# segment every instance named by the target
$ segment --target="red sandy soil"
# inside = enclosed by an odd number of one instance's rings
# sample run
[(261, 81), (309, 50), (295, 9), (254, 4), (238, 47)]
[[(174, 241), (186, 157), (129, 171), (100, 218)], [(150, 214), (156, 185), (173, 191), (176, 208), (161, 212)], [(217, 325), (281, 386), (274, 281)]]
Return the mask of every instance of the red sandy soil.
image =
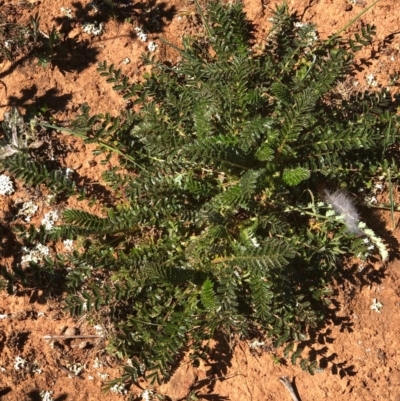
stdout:
[[(386, 266), (377, 265), (372, 272), (359, 272), (349, 279), (334, 283), (333, 318), (322, 331), (326, 336), (317, 336), (313, 346), (325, 366), (321, 372), (311, 375), (296, 366), (274, 363), (271, 351), (279, 355), (279, 351), (266, 346), (251, 351), (247, 342), (237, 342), (233, 348), (216, 346), (211, 361), (197, 368), (183, 362), (169, 382), (159, 387), (152, 387), (143, 382), (142, 388), (131, 386), (125, 396), (100, 392), (104, 381), (98, 374), (107, 373), (109, 378), (119, 377), (118, 362), (104, 352), (106, 341), (100, 339), (46, 340), (42, 336), (74, 332), (82, 334), (96, 334), (92, 321), (83, 316), (78, 321), (63, 313), (59, 298), (45, 299), (36, 291), (26, 290), (15, 296), (7, 295), (6, 290), (0, 293), (0, 374), (0, 399), (5, 401), (20, 400), (41, 400), (40, 391), (52, 391), (54, 400), (118, 400), (139, 399), (144, 387), (173, 400), (220, 400), (283, 401), (291, 398), (278, 379), (287, 375), (293, 382), (302, 401), (332, 400), (400, 401), (400, 262), (394, 256)], [(88, 103), (94, 112), (116, 113), (125, 104), (96, 70), (98, 61), (113, 63), (133, 80), (139, 80), (144, 71), (140, 58), (150, 40), (158, 44), (157, 56), (176, 62), (178, 56), (159, 41), (161, 36), (178, 46), (183, 33), (195, 33), (198, 26), (193, 18), (194, 4), (190, 0), (148, 1), (139, 0), (134, 3), (139, 7), (127, 22), (110, 19), (105, 25), (105, 33), (99, 37), (93, 37), (83, 32), (81, 25), (85, 19), (85, 8), (89, 2), (73, 2), (69, 0), (29, 1), (0, 0), (0, 9), (9, 14), (10, 21), (25, 24), (37, 11), (41, 18), (41, 30), (46, 33), (54, 26), (61, 33), (62, 51), (53, 65), (45, 69), (38, 65), (38, 60), (21, 51), (13, 62), (0, 57), (0, 121), (10, 105), (17, 105), (23, 113), (29, 105), (48, 106), (56, 118), (66, 121), (76, 115), (81, 104)], [(400, 19), (399, 4), (394, 0), (382, 0), (349, 30), (355, 33), (363, 24), (372, 23), (378, 28), (375, 40), (361, 55), (369, 64), (341, 90), (349, 91), (357, 80), (359, 89), (367, 88), (366, 75), (373, 74), (380, 87), (390, 85), (390, 76), (400, 73)], [(324, 38), (337, 31), (360, 12), (370, 1), (351, 3), (345, 0), (291, 0), (288, 4), (304, 21), (316, 23), (320, 37)], [(73, 169), (92, 183), (100, 183), (102, 170), (109, 167), (97, 163), (91, 147), (58, 133), (55, 137), (66, 149), (63, 165)], [(34, 191), (16, 180), (17, 190), (12, 196), (0, 196), (0, 221), (3, 236), (13, 218), (13, 208), (16, 203), (33, 199), (40, 206), (32, 223), (38, 223), (51, 208), (41, 190)], [(244, 0), (245, 9), (257, 28), (259, 41), (268, 29), (273, 3), (266, 0)], [(394, 229), (389, 215), (383, 212), (373, 217), (380, 220), (380, 230), (396, 243), (400, 242), (400, 230)], [(138, 25), (148, 29), (148, 42), (141, 43), (133, 28)], [(68, 374), (67, 367), (78, 363), (87, 366), (79, 377)], [(70, 21), (63, 17), (60, 7), (69, 7), (77, 18)], [(28, 367), (16, 371), (14, 364), (18, 356), (27, 360)], [(384, 306), (379, 314), (370, 309), (374, 298)], [(13, 255), (7, 255), (2, 263), (10, 267)], [(94, 367), (96, 357), (100, 360), (102, 367)], [(131, 59), (129, 64), (122, 63), (125, 58)], [(2, 240), (3, 249), (10, 245)], [(71, 200), (68, 206), (76, 206)]]

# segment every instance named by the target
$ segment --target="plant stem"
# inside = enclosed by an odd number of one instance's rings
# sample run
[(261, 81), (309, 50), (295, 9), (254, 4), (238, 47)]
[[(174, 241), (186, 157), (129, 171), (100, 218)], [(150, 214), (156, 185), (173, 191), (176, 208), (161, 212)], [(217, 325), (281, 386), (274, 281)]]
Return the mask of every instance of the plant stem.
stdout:
[(56, 126), (51, 124), (41, 123), (34, 123), (34, 125), (38, 125), (43, 127), (52, 129), (67, 133), (76, 136), (85, 140), (94, 140), (101, 146), (119, 155), (129, 161), (137, 167), (143, 170), (145, 169), (135, 161), (132, 157), (115, 147), (101, 140), (89, 137), (89, 136), (83, 133), (74, 131), (67, 128)]

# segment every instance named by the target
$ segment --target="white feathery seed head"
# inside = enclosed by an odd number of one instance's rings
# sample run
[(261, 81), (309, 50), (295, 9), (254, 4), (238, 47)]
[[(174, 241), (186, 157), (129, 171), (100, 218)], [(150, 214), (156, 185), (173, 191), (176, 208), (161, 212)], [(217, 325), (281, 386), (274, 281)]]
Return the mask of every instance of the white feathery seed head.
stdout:
[(352, 200), (347, 192), (343, 190), (339, 190), (332, 192), (325, 190), (324, 193), (324, 198), (327, 203), (331, 204), (336, 214), (342, 217), (348, 231), (354, 234), (362, 234), (363, 232), (359, 229), (358, 225), (360, 221), (358, 213), (354, 205)]
[(325, 190), (324, 193), (324, 198), (327, 203), (331, 204), (335, 213), (341, 217), (348, 231), (360, 236), (366, 236), (377, 248), (383, 262), (386, 262), (389, 258), (389, 254), (385, 244), (374, 232), (374, 231), (368, 228), (365, 223), (360, 221), (358, 213), (354, 205), (352, 200), (347, 192), (343, 190), (339, 190), (332, 192)]

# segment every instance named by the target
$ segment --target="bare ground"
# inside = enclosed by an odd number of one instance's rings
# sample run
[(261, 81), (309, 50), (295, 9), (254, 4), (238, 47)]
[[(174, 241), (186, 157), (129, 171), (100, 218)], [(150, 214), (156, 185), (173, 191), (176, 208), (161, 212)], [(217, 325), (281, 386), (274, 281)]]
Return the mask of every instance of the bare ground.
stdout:
[[(253, 350), (246, 341), (237, 342), (231, 347), (216, 343), (211, 361), (195, 369), (183, 361), (170, 382), (154, 388), (143, 382), (127, 389), (127, 395), (100, 392), (105, 379), (119, 376), (120, 370), (117, 361), (103, 352), (107, 343), (103, 338), (48, 340), (43, 336), (70, 333), (85, 335), (96, 335), (94, 323), (83, 316), (77, 321), (63, 312), (59, 297), (44, 298), (39, 290), (22, 290), (10, 297), (4, 290), (0, 295), (0, 399), (5, 401), (18, 400), (41, 400), (40, 391), (52, 391), (54, 400), (118, 400), (139, 399), (143, 389), (148, 388), (173, 400), (289, 400), (290, 396), (278, 380), (282, 375), (291, 378), (302, 401), (324, 400), (400, 401), (400, 264), (397, 251), (400, 240), (399, 229), (394, 229), (388, 213), (382, 212), (362, 216), (392, 247), (392, 257), (385, 267), (377, 263), (375, 269), (364, 271), (350, 262), (343, 270), (343, 279), (334, 284), (334, 298), (331, 321), (318, 332), (310, 345), (322, 369), (313, 376), (290, 364), (278, 363), (272, 356), (280, 353), (266, 344)], [(197, 26), (193, 14), (193, 1), (185, 0), (127, 2), (126, 16), (130, 21), (107, 20), (104, 35), (93, 37), (83, 32), (82, 25), (88, 15), (96, 18), (86, 2), (28, 0), (25, 4), (16, 1), (0, 2), (1, 11), (7, 12), (13, 22), (26, 23), (37, 11), (41, 18), (41, 29), (45, 34), (54, 25), (61, 34), (62, 41), (52, 65), (44, 69), (29, 50), (21, 51), (12, 62), (0, 57), (0, 121), (10, 105), (16, 105), (23, 112), (30, 106), (40, 107), (47, 106), (56, 118), (66, 120), (73, 117), (83, 103), (89, 104), (94, 112), (116, 113), (125, 104), (96, 71), (98, 61), (113, 63), (133, 80), (139, 80), (144, 70), (139, 57), (151, 40), (158, 45), (156, 55), (176, 62), (177, 55), (160, 42), (160, 35), (178, 46), (182, 33), (196, 33)], [(377, 35), (372, 45), (361, 54), (363, 68), (340, 90), (351, 91), (356, 80), (359, 89), (368, 88), (366, 77), (372, 73), (379, 87), (386, 87), (400, 71), (400, 16), (395, 0), (382, 0), (350, 30), (359, 29), (363, 24), (372, 23), (377, 26)], [(10, 234), (9, 227), (15, 220), (15, 203), (33, 200), (40, 206), (32, 222), (39, 225), (45, 213), (55, 207), (47, 202), (47, 193), (39, 188), (32, 190), (17, 180), (15, 193), (11, 196), (0, 196), (0, 219), (2, 264), (10, 268), (21, 246)], [(340, 29), (368, 4), (357, 0), (355, 4), (342, 0), (289, 1), (289, 7), (305, 20), (317, 24), (319, 35), (324, 38)], [(54, 141), (62, 144), (61, 165), (75, 170), (94, 190), (101, 187), (101, 171), (109, 167), (98, 164), (91, 148), (72, 138), (55, 133)], [(257, 26), (259, 40), (268, 29), (273, 3), (261, 0), (244, 0), (249, 17)], [(138, 40), (134, 26), (143, 26), (148, 32), (148, 41), (144, 43)], [(77, 18), (70, 20), (64, 17), (60, 7), (69, 7)], [(370, 309), (374, 299), (384, 305), (379, 313)], [(80, 367), (85, 365), (83, 372), (76, 376), (69, 372)], [(73, 199), (68, 204), (57, 207), (76, 206)], [(376, 194), (382, 198), (386, 196), (384, 192)], [(400, 198), (395, 190), (397, 203)]]

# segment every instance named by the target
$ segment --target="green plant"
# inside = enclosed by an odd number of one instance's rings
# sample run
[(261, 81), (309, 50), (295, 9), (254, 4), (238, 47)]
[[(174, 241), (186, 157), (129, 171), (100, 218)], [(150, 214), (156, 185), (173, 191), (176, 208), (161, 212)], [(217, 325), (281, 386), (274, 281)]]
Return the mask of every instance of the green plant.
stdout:
[[(99, 145), (99, 153), (115, 152), (120, 156), (121, 168), (113, 167), (103, 175), (118, 200), (102, 217), (80, 210), (66, 210), (63, 214), (65, 224), (54, 230), (80, 239), (82, 246), (61, 263), (75, 267), (67, 276), (67, 306), (74, 314), (93, 310), (113, 324), (116, 332), (109, 349), (122, 358), (131, 357), (132, 365), (125, 368), (124, 379), (145, 375), (153, 379), (167, 378), (182, 352), (190, 348), (193, 359), (205, 356), (204, 342), (217, 332), (232, 336), (245, 336), (255, 328), (266, 332), (291, 360), (312, 371), (318, 364), (304, 357), (302, 343), (325, 318), (329, 306), (330, 286), (344, 257), (368, 253), (365, 235), (374, 241), (383, 259), (388, 255), (382, 241), (360, 221), (348, 194), (325, 191), (321, 188), (358, 188), (382, 169), (391, 168), (391, 181), (399, 177), (390, 155), (396, 147), (399, 121), (389, 92), (367, 92), (343, 99), (333, 90), (354, 69), (354, 53), (371, 41), (375, 29), (367, 24), (356, 38), (343, 39), (337, 33), (324, 41), (318, 39), (314, 24), (300, 24), (285, 5), (277, 7), (264, 46), (256, 46), (240, 1), (226, 6), (215, 0), (204, 11), (198, 8), (205, 34), (199, 38), (183, 37), (183, 48), (174, 47), (182, 60), (176, 65), (159, 61), (153, 56), (145, 56), (144, 61), (154, 67), (143, 83), (131, 85), (113, 65), (99, 64), (99, 71), (126, 99), (131, 98), (138, 112), (122, 111), (119, 116), (91, 115), (87, 106), (71, 125), (70, 132)], [(352, 213), (350, 231), (347, 216), (339, 215), (344, 203)]]
[(54, 25), (51, 30), (46, 34), (42, 33), (42, 44), (39, 50), (38, 59), (38, 64), (44, 68), (45, 68), (53, 61), (57, 54), (57, 45), (60, 41), (60, 37)]

